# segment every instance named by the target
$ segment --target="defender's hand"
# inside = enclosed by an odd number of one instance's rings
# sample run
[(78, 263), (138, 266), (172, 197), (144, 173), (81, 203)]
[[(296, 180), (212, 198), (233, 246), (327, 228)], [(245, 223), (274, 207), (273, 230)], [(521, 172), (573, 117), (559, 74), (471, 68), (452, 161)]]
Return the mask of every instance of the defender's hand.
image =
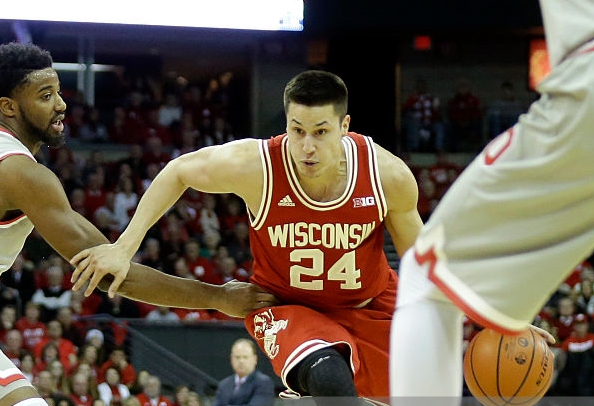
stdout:
[(108, 289), (108, 294), (110, 298), (114, 297), (120, 285), (126, 277), (130, 266), (130, 260), (118, 246), (114, 244), (103, 244), (98, 246), (83, 250), (70, 260), (70, 264), (75, 267), (71, 280), (74, 284), (72, 288), (75, 291), (79, 289), (89, 280), (89, 284), (84, 293), (84, 295), (88, 297), (98, 285), (105, 275), (113, 275), (113, 280)]

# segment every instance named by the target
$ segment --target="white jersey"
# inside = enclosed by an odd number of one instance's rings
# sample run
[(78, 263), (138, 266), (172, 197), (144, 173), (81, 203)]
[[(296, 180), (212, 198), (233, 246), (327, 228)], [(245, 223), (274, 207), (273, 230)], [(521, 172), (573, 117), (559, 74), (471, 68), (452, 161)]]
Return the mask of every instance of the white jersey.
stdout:
[[(0, 221), (0, 274), (11, 267), (15, 259), (22, 249), (26, 239), (33, 229), (33, 225), (26, 215), (20, 213), (11, 218), (5, 218)], [(29, 150), (15, 137), (4, 130), (0, 129), (0, 161), (11, 155), (25, 155), (35, 161), (35, 159)]]
[(414, 254), (419, 263), (427, 266), (429, 277), (454, 303), (474, 319), (486, 325), (518, 330), (529, 323), (574, 267), (593, 252), (594, 243), (594, 96), (594, 0), (542, 0), (541, 5), (553, 71), (538, 87), (541, 96), (515, 126), (493, 140), (469, 166), (446, 194), (422, 231), (415, 245)]

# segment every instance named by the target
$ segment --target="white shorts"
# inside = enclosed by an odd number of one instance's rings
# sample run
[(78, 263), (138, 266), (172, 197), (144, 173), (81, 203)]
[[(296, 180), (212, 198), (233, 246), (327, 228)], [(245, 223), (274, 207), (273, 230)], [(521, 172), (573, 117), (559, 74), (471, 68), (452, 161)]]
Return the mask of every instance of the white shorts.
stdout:
[(428, 273), (428, 277), (455, 303), (470, 316), (485, 325), (515, 331), (530, 323), (550, 296), (577, 264), (592, 253), (594, 243), (594, 42), (590, 42), (560, 63), (538, 88), (542, 96), (513, 128), (495, 138), (470, 165), (448, 191), (424, 228), (414, 247), (415, 257)]

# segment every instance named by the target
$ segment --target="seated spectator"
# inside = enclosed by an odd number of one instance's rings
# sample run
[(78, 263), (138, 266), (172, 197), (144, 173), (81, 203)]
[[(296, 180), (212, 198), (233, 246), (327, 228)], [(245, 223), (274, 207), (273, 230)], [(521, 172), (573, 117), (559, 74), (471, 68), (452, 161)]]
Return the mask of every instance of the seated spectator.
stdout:
[(22, 350), (19, 357), (19, 368), (20, 370), (29, 382), (33, 383), (35, 378), (35, 369), (34, 371), (35, 362), (33, 354), (27, 350)]
[(135, 190), (135, 186), (131, 177), (123, 177), (119, 179), (114, 198), (114, 211), (119, 224), (119, 231), (121, 232), (127, 225), (131, 218), (132, 213), (135, 209), (138, 202), (138, 195)]
[(80, 129), (80, 139), (87, 142), (96, 143), (105, 143), (110, 141), (109, 131), (107, 126), (101, 119), (101, 111), (95, 107), (90, 107), (87, 118)]
[(187, 261), (185, 257), (180, 257), (175, 260), (175, 261), (173, 265), (173, 274), (176, 276), (183, 278), (195, 280), (197, 279), (196, 276), (191, 273), (189, 269)]
[(104, 173), (99, 171), (88, 173), (86, 181), (84, 202), (85, 208), (85, 213), (87, 213), (87, 218), (91, 221), (93, 221), (96, 210), (100, 207), (104, 206), (106, 202), (106, 195), (107, 191), (104, 184), (105, 182)]
[(200, 280), (206, 275), (212, 275), (214, 271), (214, 267), (212, 263), (208, 258), (204, 257), (200, 254), (201, 249), (199, 241), (195, 239), (189, 239), (184, 246), (184, 256), (187, 262), (187, 265), (190, 272), (196, 278)]
[(188, 398), (185, 406), (201, 406), (202, 404), (200, 396), (197, 392), (191, 390), (188, 394)]
[(34, 273), (34, 265), (32, 261), (26, 259), (21, 252), (16, 258), (10, 269), (10, 272), (3, 272), (0, 276), (0, 283), (9, 288), (17, 290), (20, 304), (20, 308), (17, 308), (17, 315), (24, 315), (26, 303), (29, 302), (36, 289)]
[(112, 299), (106, 294), (102, 294), (102, 300), (99, 304), (96, 310), (98, 314), (106, 314), (118, 318), (137, 318), (141, 317), (140, 308), (137, 302), (117, 294)]
[(159, 378), (154, 375), (150, 375), (146, 380), (144, 384), (142, 393), (138, 394), (136, 396), (140, 402), (141, 406), (173, 406), (173, 402), (167, 397), (162, 394), (161, 389), (161, 382)]
[(165, 151), (163, 147), (163, 143), (161, 139), (157, 136), (151, 136), (145, 141), (146, 149), (143, 154), (142, 159), (143, 164), (147, 167), (150, 163), (155, 163), (162, 168), (170, 161), (170, 154)]
[(175, 387), (174, 393), (173, 396), (173, 406), (186, 406), (186, 404), (190, 390), (189, 386), (184, 384)]
[(34, 382), (34, 386), (37, 390), (40, 396), (44, 399), (50, 399), (54, 394), (58, 393), (58, 391), (54, 384), (51, 374), (48, 370), (42, 370), (37, 374), (37, 378)]
[(36, 346), (33, 352), (37, 359), (42, 359), (42, 352), (47, 344), (51, 343), (55, 344), (58, 350), (60, 360), (64, 366), (67, 373), (77, 364), (77, 348), (71, 341), (63, 337), (62, 336), (62, 326), (58, 320), (52, 320), (47, 323), (47, 336), (42, 339)]
[(63, 307), (57, 310), (56, 318), (60, 323), (62, 327), (62, 337), (67, 339), (71, 341), (77, 348), (81, 347), (85, 341), (86, 331), (84, 324), (77, 320), (75, 320), (71, 307)]
[(39, 374), (39, 372), (47, 370), (50, 363), (55, 360), (60, 358), (59, 350), (57, 344), (53, 342), (48, 342), (43, 346), (41, 350), (41, 354), (38, 356), (34, 354), (35, 359), (34, 372), (35, 376)]
[(23, 343), (23, 337), (20, 331), (16, 329), (11, 330), (7, 331), (3, 345), (3, 353), (20, 369), (20, 353), (24, 350)]
[[(87, 334), (87, 340), (83, 346), (79, 348), (78, 355), (78, 363), (77, 367), (82, 364), (86, 364), (90, 370), (90, 374), (97, 383), (100, 372), (100, 365), (105, 361), (99, 356), (104, 352), (103, 341), (103, 333), (96, 329), (91, 329)], [(101, 335), (101, 344), (98, 346), (92, 343), (93, 338), (89, 339), (89, 335), (94, 336), (99, 334)]]
[(94, 214), (93, 222), (102, 233), (104, 235), (112, 242), (116, 240), (120, 233), (120, 224), (115, 209), (115, 194), (112, 190), (108, 192), (106, 192), (104, 205), (98, 207)]
[(97, 390), (98, 388), (99, 398), (108, 406), (122, 406), (122, 401), (130, 396), (129, 388), (121, 382), (120, 373), (118, 369), (114, 367), (108, 367), (105, 372), (105, 381), (98, 384)]
[(557, 305), (557, 315), (552, 320), (552, 325), (556, 330), (559, 338), (562, 342), (569, 337), (573, 331), (573, 325), (576, 312), (576, 307), (575, 303), (573, 299), (569, 297), (563, 297), (558, 300)]
[(69, 383), (68, 376), (62, 363), (59, 359), (54, 359), (56, 360), (51, 361), (47, 367), (47, 370), (50, 371), (55, 386), (61, 394), (66, 395), (70, 395), (70, 387)]
[(71, 384), (70, 388), (71, 390), (70, 397), (76, 406), (93, 406), (93, 402), (95, 398), (92, 394), (89, 387), (89, 381), (88, 376), (81, 372), (78, 372), (71, 377)]
[(589, 332), (589, 319), (585, 314), (580, 313), (575, 316), (573, 327), (573, 334), (563, 341), (561, 348), (567, 354), (566, 364), (559, 375), (557, 388), (559, 396), (592, 396), (594, 393), (594, 388), (591, 383), (594, 379), (594, 333)]
[(180, 324), (180, 319), (178, 315), (168, 307), (164, 306), (157, 306), (154, 310), (150, 311), (145, 317), (146, 322), (154, 323), (177, 324)]
[(107, 379), (107, 371), (113, 368), (115, 368), (118, 373), (118, 381), (128, 387), (135, 383), (136, 377), (136, 372), (134, 367), (128, 362), (126, 354), (123, 348), (117, 347), (111, 351), (107, 360), (101, 365), (99, 373), (99, 378), (98, 382), (105, 382)]
[(0, 342), (5, 343), (6, 341), (6, 336), (7, 332), (11, 330), (16, 328), (16, 324), (17, 312), (15, 305), (5, 305), (0, 312)]
[(41, 288), (36, 290), (31, 300), (40, 305), (41, 313), (40, 320), (46, 323), (56, 317), (58, 308), (67, 307), (70, 305), (71, 294), (71, 290), (64, 287), (64, 272), (61, 266), (53, 265), (46, 270), (48, 280), (48, 284), (47, 288)]

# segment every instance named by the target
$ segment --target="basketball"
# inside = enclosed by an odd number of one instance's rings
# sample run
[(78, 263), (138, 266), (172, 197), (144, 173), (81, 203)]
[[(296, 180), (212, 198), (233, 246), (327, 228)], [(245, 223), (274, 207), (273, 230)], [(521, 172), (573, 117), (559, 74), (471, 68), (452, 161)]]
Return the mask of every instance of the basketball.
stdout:
[(489, 329), (483, 329), (471, 340), (464, 357), (464, 377), (471, 394), (482, 404), (488, 406), (531, 406), (538, 402), (544, 395), (550, 386), (552, 378), (554, 357), (545, 339), (531, 329), (527, 329), (516, 335), (504, 335)]

